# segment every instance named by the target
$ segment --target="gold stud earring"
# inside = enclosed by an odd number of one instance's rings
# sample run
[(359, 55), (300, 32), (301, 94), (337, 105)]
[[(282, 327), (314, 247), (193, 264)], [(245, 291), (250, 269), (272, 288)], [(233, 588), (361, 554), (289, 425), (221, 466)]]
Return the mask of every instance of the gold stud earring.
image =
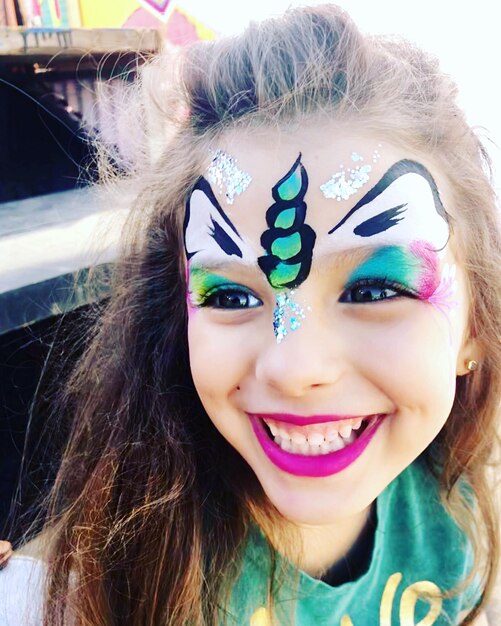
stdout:
[(466, 363), (466, 367), (468, 370), (468, 371), (472, 372), (478, 369), (479, 363), (475, 360), (467, 360)]

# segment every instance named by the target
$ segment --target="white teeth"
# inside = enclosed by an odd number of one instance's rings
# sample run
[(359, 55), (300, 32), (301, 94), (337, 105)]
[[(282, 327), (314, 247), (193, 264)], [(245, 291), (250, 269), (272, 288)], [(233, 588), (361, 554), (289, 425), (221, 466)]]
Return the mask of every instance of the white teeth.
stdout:
[(276, 426), (277, 434), (283, 439), (290, 439), (290, 436), (286, 429), (285, 428)]
[(292, 441), (288, 438), (283, 439), (279, 436), (275, 436), (274, 441), (278, 445), (285, 451), (306, 456), (312, 456), (323, 455), (333, 451), (340, 450), (356, 439), (353, 435), (346, 439), (341, 437), (338, 437), (330, 443), (323, 440), (323, 443), (314, 445), (305, 441), (304, 443), (299, 444)]
[(309, 435), (308, 436), (308, 441), (309, 445), (314, 446), (319, 446), (323, 444), (325, 440), (323, 435), (319, 433), (313, 433)]
[(354, 418), (343, 422), (331, 423), (327, 425), (320, 425), (317, 431), (313, 425), (296, 427), (279, 423), (273, 420), (265, 420), (274, 438), (275, 443), (280, 446), (283, 450), (297, 454), (308, 456), (324, 455), (330, 452), (337, 451), (354, 442), (357, 436), (355, 432), (360, 428), (363, 422), (363, 418)]
[(336, 451), (342, 448), (346, 445), (346, 442), (340, 437), (338, 437), (329, 443), (330, 451)]
[(339, 435), (338, 431), (336, 428), (332, 427), (327, 430), (326, 437), (325, 436), (326, 441), (331, 442), (337, 439), (338, 439)]
[(268, 421), (266, 422), (271, 432), (274, 437), (278, 435), (278, 429), (276, 425), (273, 423)]
[(343, 426), (339, 429), (339, 433), (343, 439), (346, 439), (350, 437), (352, 430), (352, 426), (348, 424)]
[(296, 444), (297, 444), (301, 445), (306, 443), (307, 441), (306, 436), (300, 432), (298, 431), (293, 431), (290, 436), (291, 440)]
[(310, 447), (306, 441), (305, 439), (305, 442), (301, 444), (296, 444), (298, 448), (298, 453), (305, 455), (306, 455), (309, 453), (310, 449)]

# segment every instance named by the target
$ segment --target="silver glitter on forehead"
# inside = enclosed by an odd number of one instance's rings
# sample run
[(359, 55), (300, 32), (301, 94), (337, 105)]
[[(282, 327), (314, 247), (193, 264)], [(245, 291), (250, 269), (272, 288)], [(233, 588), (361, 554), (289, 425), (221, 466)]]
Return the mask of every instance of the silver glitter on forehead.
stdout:
[[(352, 162), (357, 164), (352, 167), (345, 168), (343, 164), (339, 165), (340, 171), (336, 173), (325, 183), (319, 187), (325, 197), (329, 199), (335, 199), (339, 201), (347, 199), (354, 194), (369, 181), (369, 175), (372, 170), (372, 165), (361, 163), (365, 160), (359, 153), (353, 152), (351, 156)], [(379, 150), (375, 149), (372, 156), (373, 163), (376, 163), (380, 156)], [(381, 147), (380, 143), (377, 148)]]
[(212, 161), (207, 170), (207, 176), (210, 183), (218, 187), (219, 191), (225, 195), (227, 204), (233, 204), (235, 195), (236, 197), (246, 190), (253, 178), (247, 173), (240, 170), (237, 166), (237, 161), (228, 154), (219, 149), (214, 151)]
[(305, 312), (303, 308), (293, 300), (294, 292), (293, 290), (279, 292), (276, 297), (276, 305), (273, 314), (273, 326), (277, 344), (280, 344), (290, 331), (296, 331), (301, 325), (301, 320), (305, 318)]

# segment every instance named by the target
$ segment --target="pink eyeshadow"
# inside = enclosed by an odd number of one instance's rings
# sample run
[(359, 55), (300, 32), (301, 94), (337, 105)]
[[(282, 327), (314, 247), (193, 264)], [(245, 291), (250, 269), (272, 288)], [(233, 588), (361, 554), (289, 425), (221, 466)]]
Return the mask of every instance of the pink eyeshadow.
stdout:
[(434, 294), (439, 284), (439, 261), (437, 252), (430, 247), (429, 243), (422, 241), (415, 241), (410, 244), (410, 249), (413, 255), (420, 259), (421, 263), (418, 290), (420, 299), (427, 300)]

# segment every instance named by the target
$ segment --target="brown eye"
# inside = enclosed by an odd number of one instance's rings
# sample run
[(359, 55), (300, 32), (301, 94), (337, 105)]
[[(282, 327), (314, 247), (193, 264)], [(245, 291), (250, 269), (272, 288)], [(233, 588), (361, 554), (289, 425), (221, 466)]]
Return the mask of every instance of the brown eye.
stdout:
[(364, 279), (353, 285), (346, 288), (340, 298), (340, 302), (361, 304), (366, 303), (370, 303), (402, 297), (415, 297), (415, 295), (403, 287), (385, 280)]
[(262, 305), (262, 302), (253, 294), (247, 290), (229, 287), (231, 288), (220, 288), (213, 291), (207, 295), (202, 306), (207, 306), (220, 309), (239, 309), (254, 308)]

